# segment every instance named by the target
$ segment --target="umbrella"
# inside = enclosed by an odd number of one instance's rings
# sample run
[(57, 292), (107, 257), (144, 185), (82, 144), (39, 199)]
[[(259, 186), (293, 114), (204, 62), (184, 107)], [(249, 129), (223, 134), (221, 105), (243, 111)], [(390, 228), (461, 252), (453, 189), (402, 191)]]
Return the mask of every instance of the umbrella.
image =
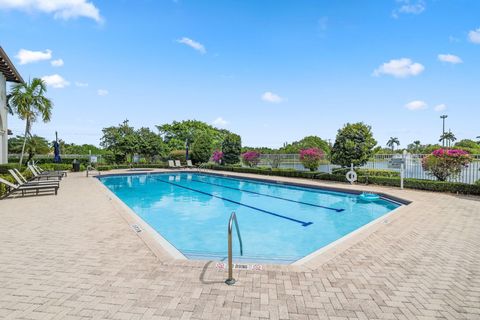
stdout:
[(53, 145), (54, 147), (54, 161), (55, 163), (59, 163), (61, 162), (60, 151), (60, 146), (58, 142), (56, 141), (55, 140)]
[(186, 151), (185, 156), (187, 161), (188, 159), (189, 161), (189, 145), (188, 138), (185, 143)]

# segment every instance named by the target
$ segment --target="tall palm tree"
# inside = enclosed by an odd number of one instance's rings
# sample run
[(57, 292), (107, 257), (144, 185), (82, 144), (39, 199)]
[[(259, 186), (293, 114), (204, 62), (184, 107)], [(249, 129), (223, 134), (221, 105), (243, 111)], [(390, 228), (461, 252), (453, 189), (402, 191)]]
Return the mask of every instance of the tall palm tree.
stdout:
[(457, 140), (457, 139), (454, 134), (450, 131), (448, 132), (443, 133), (439, 141), (441, 142), (446, 141), (449, 148), (453, 142)]
[(25, 129), (24, 138), (21, 155), (19, 163), (21, 165), (22, 164), (27, 140), (27, 136), (31, 135), (30, 131), (32, 124), (36, 121), (38, 117), (41, 117), (42, 121), (46, 122), (50, 121), (53, 104), (49, 99), (45, 97), (46, 89), (46, 85), (44, 81), (38, 78), (34, 78), (29, 82), (15, 84), (12, 88), (10, 95), (9, 104), (13, 112), (17, 113), (20, 119), (25, 121)]
[(14, 114), (13, 109), (10, 104), (10, 100), (12, 96), (13, 95), (10, 94), (6, 95), (6, 105), (8, 113), (10, 113), (12, 115)]
[(413, 143), (415, 149), (415, 153), (418, 153), (420, 149), (421, 145), (421, 141), (417, 140), (416, 139)]
[(399, 146), (400, 144), (400, 142), (398, 138), (396, 137), (390, 137), (390, 138), (387, 143), (386, 145), (392, 149), (392, 153), (394, 151), (395, 145)]

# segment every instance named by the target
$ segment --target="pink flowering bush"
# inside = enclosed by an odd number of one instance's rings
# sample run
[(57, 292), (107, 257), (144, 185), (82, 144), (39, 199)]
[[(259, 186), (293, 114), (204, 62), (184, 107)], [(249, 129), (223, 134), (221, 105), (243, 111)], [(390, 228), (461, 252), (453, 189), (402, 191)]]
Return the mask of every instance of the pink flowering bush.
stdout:
[(317, 170), (321, 160), (324, 156), (324, 155), (323, 151), (317, 148), (310, 148), (306, 149), (300, 150), (300, 160), (304, 167), (310, 170), (310, 171), (314, 171)]
[(241, 155), (242, 159), (242, 160), (246, 166), (252, 167), (257, 166), (260, 161), (260, 153), (259, 153), (255, 151), (247, 151)]
[(218, 164), (221, 164), (224, 155), (222, 151), (216, 150), (215, 152), (214, 150), (212, 157), (212, 161), (213, 161)]
[(434, 176), (441, 181), (446, 181), (449, 177), (453, 177), (458, 176), (461, 172), (463, 168), (467, 167), (472, 160), (468, 152), (462, 150), (452, 149), (445, 149), (441, 148), (432, 152), (432, 154), (428, 155), (422, 159), (422, 166), (425, 171)]

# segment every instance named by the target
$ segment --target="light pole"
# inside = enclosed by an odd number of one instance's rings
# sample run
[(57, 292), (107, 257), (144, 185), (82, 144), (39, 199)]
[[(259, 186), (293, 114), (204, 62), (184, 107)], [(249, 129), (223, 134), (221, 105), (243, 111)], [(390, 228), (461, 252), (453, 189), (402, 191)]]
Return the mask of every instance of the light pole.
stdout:
[(442, 145), (444, 148), (445, 144), (445, 140), (444, 138), (445, 132), (445, 119), (448, 118), (448, 115), (443, 115), (439, 117), (443, 120), (442, 138)]

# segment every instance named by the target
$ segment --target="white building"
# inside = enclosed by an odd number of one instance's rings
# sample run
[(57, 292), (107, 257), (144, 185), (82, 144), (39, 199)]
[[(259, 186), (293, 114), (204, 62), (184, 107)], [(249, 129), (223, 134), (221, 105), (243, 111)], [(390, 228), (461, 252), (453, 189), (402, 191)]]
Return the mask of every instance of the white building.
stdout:
[(23, 80), (9, 58), (0, 46), (0, 164), (8, 163), (8, 124), (7, 117), (8, 113), (6, 101), (6, 82), (14, 82), (19, 83), (23, 82)]

